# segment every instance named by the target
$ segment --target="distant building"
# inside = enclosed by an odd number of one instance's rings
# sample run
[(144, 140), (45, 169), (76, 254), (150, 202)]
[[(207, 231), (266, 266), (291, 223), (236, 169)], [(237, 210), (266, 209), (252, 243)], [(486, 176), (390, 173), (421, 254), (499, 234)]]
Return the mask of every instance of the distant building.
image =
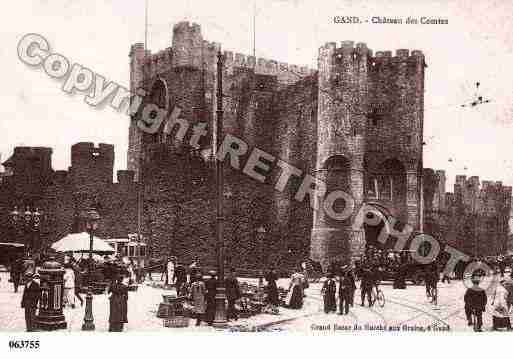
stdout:
[(510, 222), (512, 187), (508, 186), (503, 186), (502, 182), (484, 181), (480, 182), (479, 177), (473, 176), (468, 178), (462, 175), (457, 175), (453, 193), (445, 193), (445, 175), (443, 171), (431, 172), (425, 170), (424, 180), (425, 216), (425, 232), (432, 234), (437, 238), (471, 256), (475, 255), (482, 256), (504, 254), (508, 249), (508, 243), (511, 233)]

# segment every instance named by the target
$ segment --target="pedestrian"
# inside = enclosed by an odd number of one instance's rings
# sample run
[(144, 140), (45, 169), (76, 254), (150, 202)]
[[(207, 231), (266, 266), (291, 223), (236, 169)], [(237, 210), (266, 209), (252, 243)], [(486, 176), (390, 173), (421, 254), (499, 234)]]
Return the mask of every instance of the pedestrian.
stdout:
[(507, 291), (506, 304), (507, 302), (508, 311), (510, 311), (512, 306), (513, 306), (513, 280), (510, 275), (510, 278), (508, 278), (504, 279), (503, 284), (504, 287)]
[(350, 269), (351, 268), (343, 268), (342, 275), (340, 280), (339, 293), (339, 315), (349, 314), (349, 306), (353, 306), (354, 296), (354, 292), (356, 288), (354, 277)]
[(440, 262), (437, 267), (438, 267), (438, 272), (440, 273), (441, 271), (442, 275), (441, 283), (445, 283), (447, 280), (447, 284), (450, 284), (450, 275), (449, 271), (445, 270), (444, 269), (444, 265)]
[[(479, 332), (482, 331), (482, 314), (485, 310), (487, 302), (487, 297), (484, 289), (479, 286), (480, 281), (479, 276), (473, 275), (471, 280), (473, 285), (472, 287), (467, 289), (464, 296), (465, 310), (466, 317), (469, 325), (470, 326), (474, 325), (474, 330)], [(473, 320), (472, 316), (476, 317)]]
[(325, 313), (336, 312), (337, 305), (336, 304), (336, 283), (333, 277), (333, 273), (328, 273), (327, 278), (322, 287), (321, 292), (323, 296), (324, 310)]
[(39, 278), (39, 274), (34, 274), (31, 272), (26, 273), (26, 282), (22, 297), (21, 308), (24, 308), (25, 312), (26, 331), (29, 332), (35, 331), (36, 327), (35, 326), (36, 311), (39, 302), (41, 298), (41, 293), (40, 286), (38, 282)]
[(496, 289), (491, 303), (493, 307), (492, 318), (492, 330), (497, 330), (501, 328), (506, 328), (507, 330), (511, 330), (510, 312), (508, 304), (508, 291), (504, 285), (506, 280), (501, 280)]
[(144, 259), (140, 259), (137, 267), (136, 278), (138, 284), (140, 284), (144, 282), (145, 276), (145, 263)]
[(190, 292), (190, 297), (194, 305), (192, 310), (193, 314), (196, 319), (196, 326), (200, 325), (206, 311), (206, 286), (202, 279), (201, 273), (197, 272), (195, 277), (191, 285)]
[(356, 281), (353, 267), (349, 267), (348, 272), (347, 270), (346, 274), (348, 277), (350, 282), (349, 299), (349, 304), (352, 308), (354, 305), (354, 294), (356, 290)]
[(174, 275), (175, 267), (175, 263), (174, 263), (176, 259), (175, 257), (170, 257), (167, 262), (166, 269), (165, 285), (173, 284)]
[(74, 301), (75, 293), (75, 277), (73, 269), (70, 262), (67, 262), (64, 266), (64, 270), (65, 270), (63, 278), (64, 280), (64, 284), (63, 301), (64, 306), (70, 306), (71, 308), (75, 308), (75, 299)]
[(501, 255), (498, 260), (498, 264), (501, 275), (501, 277), (504, 277), (505, 273), (506, 265), (504, 261), (504, 259)]
[(76, 262), (73, 262), (72, 268), (74, 273), (74, 296), (79, 299), (81, 306), (83, 306), (83, 299), (81, 296), (80, 292), (82, 285), (83, 276), (84, 272), (82, 272), (80, 268)]
[(187, 277), (187, 273), (185, 268), (181, 263), (177, 262), (176, 264), (173, 281), (175, 283), (177, 295), (178, 296), (184, 295), (184, 293), (186, 290)]
[(278, 278), (274, 269), (272, 269), (266, 274), (265, 279), (267, 283), (266, 289), (267, 295), (267, 302), (274, 306), (278, 306), (279, 304), (279, 297), (278, 288), (276, 282)]
[(217, 289), (217, 285), (216, 272), (214, 271), (209, 271), (210, 278), (205, 282), (206, 290), (206, 301), (207, 305), (206, 312), (206, 320), (210, 327), (213, 323), (215, 315), (215, 298)]
[(102, 271), (104, 279), (110, 283), (111, 285), (114, 281), (114, 265), (109, 257), (107, 255), (105, 256), (104, 257), (104, 261)]
[(450, 285), (450, 278), (449, 274), (445, 271), (441, 272), (443, 273), (441, 281), (443, 283), (445, 283), (446, 280), (448, 285), (449, 283)]
[(294, 309), (301, 309), (303, 305), (303, 276), (295, 272), (291, 277), (291, 282), (289, 288), (289, 290), (287, 295), (286, 304), (289, 308)]
[(369, 267), (365, 267), (362, 272), (362, 277), (360, 286), (361, 296), (361, 306), (364, 306), (365, 299), (367, 296), (369, 307), (372, 307), (373, 303), (372, 302), (372, 288), (374, 287), (374, 283), (373, 274), (370, 268)]
[(130, 285), (132, 285), (136, 283), (136, 271), (135, 264), (132, 258), (130, 261), (127, 267), (128, 272), (129, 284)]
[(192, 283), (196, 278), (199, 272), (201, 275), (201, 269), (199, 259), (196, 257), (190, 265), (189, 267), (190, 273), (190, 283)]
[(11, 281), (13, 284), (14, 288), (14, 292), (17, 293), (18, 292), (18, 288), (20, 284), (23, 267), (22, 262), (20, 258), (17, 258), (12, 262), (10, 274), (11, 276)]
[(235, 307), (235, 303), (241, 296), (239, 284), (236, 276), (236, 272), (234, 268), (231, 268), (229, 273), (225, 281), (226, 293), (228, 305), (227, 310), (227, 320), (233, 319), (238, 320), (238, 313)]
[(113, 284), (109, 288), (108, 293), (110, 293), (109, 301), (110, 303), (109, 310), (110, 308), (109, 317), (109, 332), (122, 332), (123, 330), (124, 324), (128, 322), (127, 317), (128, 288), (123, 282), (123, 276), (118, 276)]

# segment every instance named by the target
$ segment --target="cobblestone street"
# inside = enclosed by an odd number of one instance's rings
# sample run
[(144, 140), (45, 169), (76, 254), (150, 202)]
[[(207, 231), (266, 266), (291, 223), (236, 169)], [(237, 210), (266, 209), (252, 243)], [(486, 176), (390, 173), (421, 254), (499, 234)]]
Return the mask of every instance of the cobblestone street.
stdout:
[[(360, 293), (358, 289), (355, 294), (355, 306), (351, 308), (348, 316), (324, 313), (319, 283), (312, 284), (306, 291), (305, 304), (301, 310), (281, 308), (279, 315), (262, 314), (232, 322), (227, 330), (238, 331), (280, 330), (317, 333), (355, 331), (355, 324), (358, 331), (391, 331), (394, 326), (398, 331), (430, 332), (445, 332), (448, 328), (452, 331), (473, 331), (467, 324), (463, 307), (463, 295), (466, 288), (461, 281), (452, 281), (451, 284), (439, 284), (439, 297), (437, 307), (427, 301), (424, 286), (409, 286), (404, 290), (397, 290), (386, 284), (381, 286), (387, 302), (383, 308), (376, 305), (372, 308), (360, 307)], [(128, 322), (125, 327), (125, 331), (184, 331), (184, 328), (167, 328), (163, 326), (163, 320), (156, 317), (156, 311), (165, 291), (145, 284), (140, 286), (138, 291), (129, 293), (128, 312)], [(12, 285), (8, 281), (7, 273), (0, 273), (0, 331), (24, 331), (25, 327), (23, 312), (20, 306), (22, 287), (18, 293), (13, 293)], [(93, 307), (96, 330), (106, 332), (108, 327), (109, 304), (107, 294), (94, 295)], [(84, 306), (73, 309), (66, 309), (64, 313), (68, 324), (67, 331), (80, 332), (84, 315)], [(204, 332), (216, 331), (216, 329), (203, 324), (197, 327), (192, 324), (185, 330)], [(491, 330), (491, 317), (489, 313), (484, 314), (484, 330)], [(288, 280), (281, 279), (277, 285), (284, 287), (288, 285)], [(252, 279), (240, 279), (252, 283)]]
[[(128, 311), (128, 322), (125, 326), (125, 331), (183, 331), (183, 328), (167, 328), (163, 326), (163, 320), (156, 317), (157, 307), (162, 301), (162, 294), (166, 294), (166, 290), (154, 288), (148, 285), (144, 284), (139, 286), (139, 291), (129, 292)], [(24, 313), (20, 306), (23, 287), (19, 287), (19, 292), (14, 294), (12, 284), (8, 282), (8, 273), (0, 273), (0, 331), (25, 331)], [(312, 298), (307, 297), (303, 309), (299, 311), (284, 308), (280, 308), (280, 315), (263, 314), (229, 323), (237, 330), (255, 330), (261, 326), (269, 326), (270, 324), (303, 316), (315, 314), (319, 310), (318, 302)], [(93, 314), (97, 331), (108, 331), (109, 302), (106, 294), (94, 295), (93, 304)], [(64, 312), (68, 326), (67, 331), (80, 331), (83, 322), (84, 308), (79, 305), (75, 309), (67, 308)], [(194, 326), (192, 320), (187, 330), (192, 331), (215, 331), (215, 329), (204, 324), (198, 327)], [(279, 280), (278, 285), (284, 287), (288, 284), (288, 280)], [(242, 280), (252, 282), (251, 278)]]

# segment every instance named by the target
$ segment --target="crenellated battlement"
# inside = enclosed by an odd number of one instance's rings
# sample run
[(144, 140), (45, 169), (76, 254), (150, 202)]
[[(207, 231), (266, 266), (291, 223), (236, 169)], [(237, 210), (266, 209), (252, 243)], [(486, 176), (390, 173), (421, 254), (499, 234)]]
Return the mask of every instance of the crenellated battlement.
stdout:
[(260, 58), (256, 58), (250, 55), (246, 55), (239, 53), (234, 53), (230, 51), (224, 51), (225, 63), (228, 73), (233, 73), (234, 67), (239, 67), (251, 69), (254, 69), (256, 74), (262, 74), (266, 75), (277, 76), (279, 82), (284, 82), (288, 83), (297, 81), (302, 78), (315, 73), (315, 71), (305, 66), (300, 66), (277, 61), (272, 59)]
[(201, 27), (199, 24), (195, 23), (191, 23), (188, 21), (183, 21), (176, 23), (173, 27), (173, 33), (201, 33)]
[(501, 181), (480, 180), (478, 176), (472, 176), (468, 178), (464, 175), (457, 175), (454, 187), (454, 200), (460, 199), (467, 211), (474, 211), (481, 214), (490, 216), (495, 215), (505, 215), (504, 211), (509, 213), (511, 206), (512, 187), (503, 185)]
[[(216, 70), (217, 58), (217, 53), (221, 48), (221, 44), (216, 42), (211, 42), (204, 40), (201, 31), (201, 26), (195, 23), (191, 23), (184, 21), (174, 25), (173, 30), (172, 53), (173, 53), (172, 66), (190, 66), (214, 72)], [(311, 74), (315, 71), (303, 66), (291, 65), (284, 63), (280, 63), (273, 59), (257, 58), (253, 56), (229, 51), (224, 51), (225, 59), (225, 67), (228, 74), (233, 73), (234, 68), (239, 67), (254, 69), (255, 73), (278, 76), (278, 81), (288, 83), (297, 81), (299, 78), (307, 76)]]
[(392, 51), (377, 51), (375, 55), (372, 59), (373, 61), (384, 62), (393, 62), (391, 63), (400, 62), (415, 62), (424, 61), (424, 54), (419, 50), (411, 50), (411, 54), (409, 49), (397, 49), (395, 55), (396, 56), (392, 56)]
[(70, 173), (72, 183), (76, 186), (83, 186), (90, 182), (107, 183), (112, 183), (112, 179), (114, 162), (114, 146), (109, 144), (100, 143), (97, 148), (92, 142), (82, 142), (73, 145), (71, 149), (71, 162)]
[(72, 166), (76, 162), (80, 162), (84, 160), (101, 159), (114, 160), (114, 146), (110, 144), (100, 143), (96, 148), (93, 142), (81, 142), (73, 145), (71, 149), (71, 154)]

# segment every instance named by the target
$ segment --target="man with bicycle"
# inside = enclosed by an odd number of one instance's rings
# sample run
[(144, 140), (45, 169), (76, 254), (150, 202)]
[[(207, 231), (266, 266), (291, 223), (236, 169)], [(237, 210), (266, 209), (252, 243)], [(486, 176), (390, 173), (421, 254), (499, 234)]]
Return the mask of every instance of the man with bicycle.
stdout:
[(364, 306), (365, 296), (368, 299), (369, 307), (373, 307), (372, 292), (373, 288), (377, 288), (376, 277), (371, 267), (367, 265), (362, 272), (362, 276), (360, 288), (361, 292), (361, 306)]

